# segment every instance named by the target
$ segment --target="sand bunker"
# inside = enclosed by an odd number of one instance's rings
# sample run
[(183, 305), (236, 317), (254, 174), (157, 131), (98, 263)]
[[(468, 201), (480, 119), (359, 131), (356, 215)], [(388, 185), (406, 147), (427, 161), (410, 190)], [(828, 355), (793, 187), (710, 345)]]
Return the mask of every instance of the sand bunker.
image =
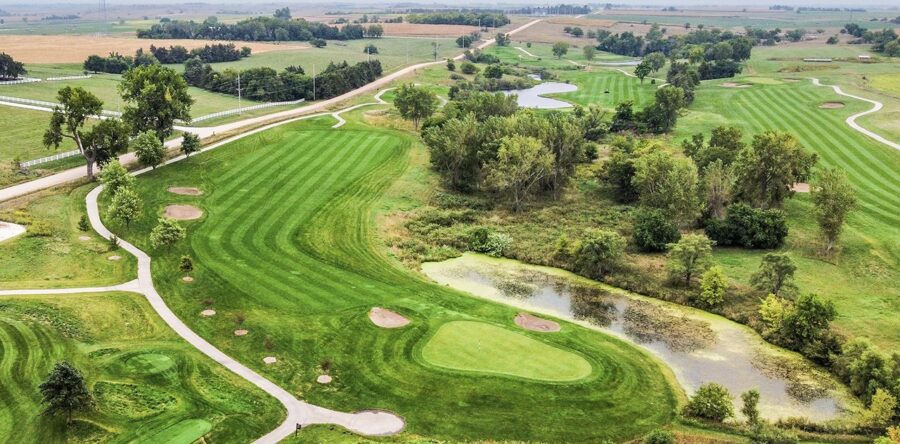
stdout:
[(199, 208), (189, 205), (169, 205), (165, 207), (164, 214), (165, 217), (177, 220), (193, 220), (201, 218), (204, 213)]
[(25, 233), (26, 229), (24, 226), (12, 223), (0, 221), (0, 242), (10, 239), (19, 235)]
[(267, 358), (266, 356), (263, 360), (265, 364), (269, 365), (273, 364), (277, 362), (277, 360), (275, 357), (269, 356)]
[(819, 104), (819, 108), (824, 109), (839, 109), (845, 107), (844, 103), (840, 102), (825, 102), (820, 105)]
[(409, 324), (410, 320), (395, 312), (379, 307), (373, 307), (369, 313), (370, 320), (376, 325), (383, 328), (399, 328)]
[(794, 183), (791, 189), (795, 192), (802, 193), (809, 193), (810, 191), (810, 185), (807, 183), (797, 182), (799, 183)]
[(203, 194), (203, 191), (197, 188), (191, 187), (170, 187), (167, 191), (174, 194), (189, 196), (198, 196)]
[(121, 260), (121, 256), (117, 255), (112, 255), (108, 257), (108, 260), (113, 261), (117, 261)]
[(556, 332), (560, 331), (560, 325), (556, 322), (540, 318), (527, 313), (520, 313), (515, 317), (514, 321), (517, 325), (527, 330), (542, 332)]
[(237, 336), (244, 336), (248, 334), (249, 333), (248, 330), (244, 329), (239, 329), (234, 331), (234, 335)]
[(201, 316), (206, 317), (210, 317), (215, 315), (216, 313), (216, 311), (211, 309), (206, 309), (201, 312)]
[(327, 375), (321, 375), (317, 377), (316, 381), (321, 384), (327, 384), (331, 383), (333, 379), (331, 376)]
[(82, 235), (77, 238), (81, 241), (90, 241), (91, 239), (91, 237)]
[(182, 279), (183, 282), (190, 283), (194, 281), (194, 278), (190, 276), (184, 276)]
[(729, 88), (748, 88), (752, 85), (748, 84), (742, 84), (731, 82), (725, 82), (723, 83), (718, 86)]

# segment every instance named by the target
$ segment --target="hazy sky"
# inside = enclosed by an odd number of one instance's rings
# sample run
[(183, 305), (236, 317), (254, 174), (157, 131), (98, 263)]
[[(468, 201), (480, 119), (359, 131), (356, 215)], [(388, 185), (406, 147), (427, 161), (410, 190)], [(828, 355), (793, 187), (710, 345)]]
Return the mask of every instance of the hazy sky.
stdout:
[[(757, 0), (717, 0), (713, 3), (708, 0), (678, 0), (624, 1), (619, 0), (612, 3), (631, 5), (655, 5), (659, 7), (670, 6), (700, 6), (704, 5), (723, 6), (743, 6), (754, 7), (767, 6), (771, 4), (783, 4), (795, 6), (859, 7), (898, 7), (898, 1), (865, 0), (858, 2), (849, 2), (845, 0), (772, 0), (762, 3)], [(518, 1), (488, 2), (478, 1), (416, 1), (386, 2), (382, 0), (359, 0), (355, 1), (337, 1), (330, 4), (336, 7), (355, 4), (379, 4), (388, 5), (396, 3), (429, 5), (478, 6), (491, 7), (519, 5), (544, 5), (561, 2), (533, 1), (524, 0)], [(321, 6), (323, 2), (314, 0), (306, 1), (237, 0), (219, 0), (199, 2), (212, 5), (227, 4), (234, 5), (239, 4), (246, 5), (250, 4), (261, 5), (281, 4), (290, 5), (310, 5)], [(0, 6), (5, 5), (94, 5), (99, 2), (81, 0), (64, 2), (57, 0), (0, 0)], [(183, 0), (107, 0), (107, 5), (166, 4), (179, 4), (190, 3)], [(568, 0), (560, 3), (580, 4), (589, 3)]]

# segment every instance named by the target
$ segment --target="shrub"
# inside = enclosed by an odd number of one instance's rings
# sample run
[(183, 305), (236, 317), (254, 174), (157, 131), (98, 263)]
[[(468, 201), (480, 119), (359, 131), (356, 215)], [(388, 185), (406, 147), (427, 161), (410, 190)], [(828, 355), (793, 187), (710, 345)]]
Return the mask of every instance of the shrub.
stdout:
[(118, 249), (119, 245), (119, 241), (118, 237), (114, 234), (111, 234), (109, 238), (107, 239), (108, 249), (110, 251), (114, 251)]
[(31, 237), (47, 237), (53, 235), (53, 230), (50, 224), (46, 222), (42, 221), (33, 221), (27, 228), (26, 236)]
[(747, 422), (752, 425), (759, 423), (759, 413), (758, 404), (760, 396), (759, 392), (755, 388), (741, 394), (741, 398), (743, 403), (741, 413), (747, 418)]
[(461, 72), (465, 74), (470, 74), (468, 75), (474, 74), (479, 71), (478, 70), (478, 69), (473, 63), (469, 62), (463, 62), (461, 65)]
[(181, 261), (179, 267), (180, 271), (184, 273), (190, 273), (193, 269), (193, 265), (191, 257), (185, 255), (181, 257)]
[(156, 227), (154, 227), (150, 234), (150, 241), (153, 248), (158, 248), (162, 246), (168, 247), (182, 240), (186, 237), (186, 230), (178, 224), (175, 220), (167, 218), (160, 218)]
[(469, 248), (473, 251), (486, 254), (490, 256), (498, 257), (502, 256), (504, 252), (510, 245), (512, 241), (511, 237), (505, 234), (495, 232), (483, 226), (472, 231), (469, 236)]
[(104, 166), (100, 174), (100, 179), (109, 194), (113, 195), (121, 188), (131, 187), (135, 183), (135, 178), (129, 174), (127, 170), (119, 163), (117, 159), (113, 159)]
[(676, 440), (674, 436), (671, 432), (666, 431), (657, 429), (652, 432), (645, 437), (642, 444), (676, 444)]
[(721, 305), (724, 300), (725, 293), (728, 285), (727, 279), (720, 267), (714, 265), (704, 273), (701, 278), (701, 289), (700, 294), (694, 297), (694, 302), (699, 305), (712, 308)]
[(455, 71), (456, 67), (455, 63), (452, 59), (448, 59), (446, 65), (447, 69), (452, 72), (453, 71)]
[(709, 221), (705, 230), (708, 236), (720, 246), (737, 246), (746, 248), (765, 249), (771, 249), (780, 247), (788, 233), (785, 216), (782, 211), (775, 209), (766, 210), (753, 208), (743, 203), (738, 203), (728, 206), (726, 218), (719, 220), (713, 219)]
[(751, 444), (794, 444), (799, 441), (796, 436), (784, 430), (774, 427), (763, 422), (760, 422), (753, 426), (750, 430), (749, 436)]
[(716, 383), (708, 383), (701, 386), (685, 406), (682, 412), (685, 416), (721, 422), (725, 419), (734, 415), (733, 406), (730, 394), (726, 388)]
[(606, 274), (616, 267), (623, 256), (626, 242), (623, 237), (613, 231), (599, 230), (588, 233), (587, 237), (579, 243), (574, 253), (575, 267), (582, 273), (591, 278), (599, 278)]
[(165, 148), (162, 143), (153, 131), (149, 130), (141, 133), (132, 141), (133, 147), (139, 161), (143, 164), (151, 167), (155, 169), (162, 161), (165, 155)]
[(675, 223), (665, 216), (661, 210), (655, 209), (640, 209), (634, 214), (633, 240), (636, 246), (643, 251), (664, 251), (667, 245), (678, 241), (681, 235)]
[(669, 245), (670, 250), (667, 256), (667, 268), (670, 279), (675, 280), (683, 280), (684, 286), (690, 286), (694, 276), (708, 269), (711, 264), (712, 248), (713, 242), (705, 236), (701, 234), (687, 234), (680, 239), (677, 243)]
[(88, 219), (86, 215), (82, 215), (78, 223), (78, 229), (83, 232), (89, 231), (90, 227)]

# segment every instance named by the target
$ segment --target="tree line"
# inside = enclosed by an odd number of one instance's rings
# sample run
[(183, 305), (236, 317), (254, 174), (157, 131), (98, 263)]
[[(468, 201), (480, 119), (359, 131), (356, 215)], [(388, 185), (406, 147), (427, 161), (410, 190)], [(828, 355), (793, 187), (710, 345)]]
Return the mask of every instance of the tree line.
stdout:
[(504, 13), (484, 12), (432, 12), (428, 13), (407, 14), (406, 19), (407, 23), (422, 24), (445, 24), (456, 25), (479, 26), (486, 27), (490, 25), (492, 27), (499, 27), (511, 23), (509, 19)]
[(322, 71), (315, 74), (315, 80), (300, 67), (292, 66), (280, 72), (268, 67), (258, 67), (240, 71), (229, 69), (222, 71), (216, 71), (208, 64), (204, 64), (196, 58), (190, 60), (185, 64), (184, 79), (189, 85), (224, 94), (238, 95), (238, 77), (240, 77), (241, 96), (258, 101), (282, 101), (324, 99), (334, 97), (364, 85), (380, 77), (384, 71), (379, 60), (364, 61), (350, 66), (346, 61), (337, 64), (332, 62)]
[(183, 63), (189, 59), (194, 58), (207, 63), (233, 61), (245, 57), (249, 57), (252, 50), (248, 47), (236, 48), (234, 44), (213, 44), (188, 51), (184, 46), (156, 47), (151, 44), (149, 52), (145, 52), (142, 48), (138, 49), (133, 57), (113, 52), (106, 57), (102, 57), (98, 55), (90, 55), (83, 64), (83, 70), (90, 72), (102, 72), (114, 74), (120, 74), (136, 66), (143, 66), (160, 63), (165, 64)]
[(201, 22), (164, 19), (147, 29), (137, 31), (138, 38), (155, 39), (197, 39), (259, 41), (310, 41), (315, 39), (332, 40), (349, 40), (365, 38), (370, 30), (358, 24), (346, 24), (340, 28), (317, 22), (309, 22), (302, 19), (294, 20), (272, 17), (257, 17), (245, 19), (233, 24), (219, 23), (217, 17), (211, 17)]

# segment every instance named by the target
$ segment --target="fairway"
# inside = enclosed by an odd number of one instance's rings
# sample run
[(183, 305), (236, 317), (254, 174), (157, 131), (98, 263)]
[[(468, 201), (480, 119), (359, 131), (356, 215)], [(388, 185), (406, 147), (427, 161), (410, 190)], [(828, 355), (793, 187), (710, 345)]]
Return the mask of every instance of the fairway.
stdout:
[[(245, 443), (261, 435), (280, 422), (283, 414), (276, 401), (192, 348), (171, 332), (140, 295), (121, 293), (86, 295), (0, 297), (0, 442), (24, 442), (17, 438), (28, 437), (27, 442), (167, 442), (188, 444), (202, 437), (212, 442)], [(55, 363), (63, 360), (73, 363), (83, 374), (97, 404), (92, 410), (75, 414), (73, 427), (66, 429), (64, 417), (42, 416), (38, 387)], [(143, 357), (148, 367), (130, 365), (136, 357)], [(160, 373), (162, 363), (168, 366)]]
[[(386, 409), (404, 417), (407, 433), (454, 441), (482, 439), (596, 441), (600, 439), (628, 440), (672, 419), (677, 395), (657, 362), (635, 348), (606, 335), (574, 326), (536, 340), (523, 334), (507, 333), (520, 347), (556, 352), (554, 360), (572, 363), (565, 378), (579, 381), (549, 383), (520, 377), (496, 377), (422, 364), (415, 354), (445, 323), (463, 320), (510, 326), (516, 310), (476, 299), (431, 284), (382, 255), (373, 236), (373, 211), (384, 189), (405, 170), (411, 139), (403, 133), (381, 130), (351, 122), (337, 131), (330, 128), (335, 120), (323, 117), (286, 125), (251, 136), (139, 177), (137, 186), (145, 201), (145, 217), (126, 228), (108, 221), (110, 228), (152, 254), (155, 286), (182, 320), (219, 348), (309, 402), (339, 410)], [(159, 209), (178, 202), (199, 206), (206, 215), (202, 220), (184, 222), (189, 240), (169, 250), (153, 250), (146, 241)], [(413, 321), (403, 329), (380, 329), (367, 318), (372, 307), (392, 307)], [(185, 285), (177, 268), (182, 254), (194, 258), (193, 282)], [(203, 196), (176, 196), (166, 190), (172, 185), (202, 188)], [(533, 400), (541, 399), (541, 411), (552, 412), (544, 423), (522, 420), (533, 413)], [(325, 368), (334, 381), (326, 386), (314, 382)], [(533, 369), (532, 377), (552, 378), (548, 370)], [(239, 314), (246, 336), (234, 336)], [(199, 316), (205, 306), (217, 310), (214, 317)], [(265, 356), (277, 357), (277, 363), (267, 366), (262, 362)], [(594, 368), (596, 377), (584, 378)]]
[(502, 375), (555, 382), (574, 381), (588, 376), (591, 372), (591, 365), (583, 358), (575, 354), (543, 343), (539, 341), (503, 328), (480, 322), (454, 321), (442, 325), (428, 341), (421, 351), (424, 360), (431, 364), (445, 368)]
[[(560, 73), (560, 79), (578, 85), (578, 90), (570, 93), (552, 94), (548, 96), (565, 100), (585, 106), (594, 104), (611, 111), (620, 103), (627, 101), (632, 101), (638, 110), (652, 101), (658, 84), (652, 84), (648, 77), (642, 84), (637, 78), (626, 75), (612, 68), (595, 68), (590, 71), (568, 71)], [(623, 70), (632, 71), (633, 67), (622, 67)]]

